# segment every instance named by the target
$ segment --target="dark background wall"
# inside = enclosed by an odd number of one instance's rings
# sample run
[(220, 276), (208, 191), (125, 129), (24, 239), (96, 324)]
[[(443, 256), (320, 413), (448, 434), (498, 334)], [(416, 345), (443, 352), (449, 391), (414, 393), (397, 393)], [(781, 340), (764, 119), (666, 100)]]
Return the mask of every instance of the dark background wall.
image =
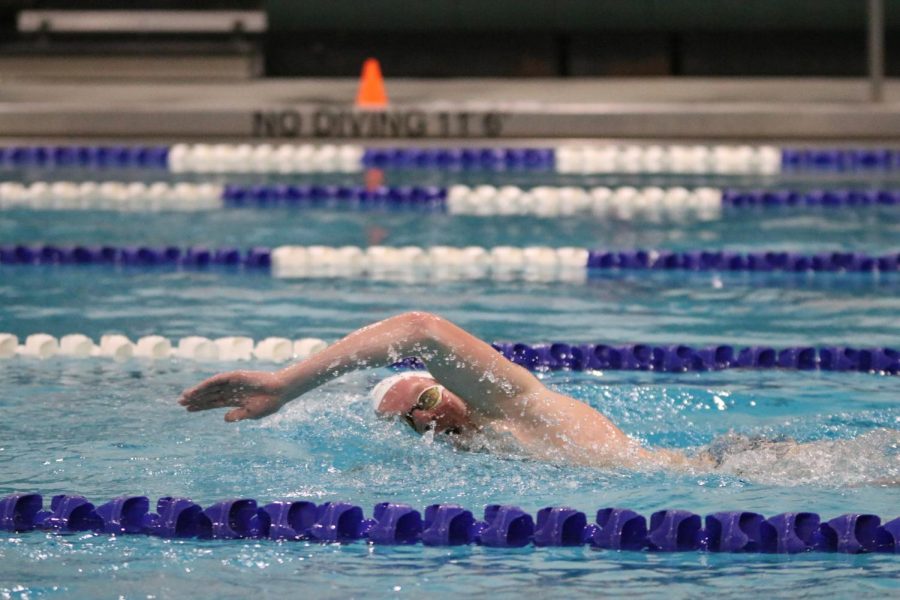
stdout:
[[(492, 76), (503, 77), (646, 76), (862, 76), (866, 69), (866, 44), (862, 31), (688, 31), (684, 32), (602, 31), (587, 33), (513, 32), (495, 34), (474, 32), (446, 33), (315, 31), (269, 34), (266, 44), (266, 73), (271, 76), (352, 76), (357, 74), (362, 60), (369, 56), (378, 57), (390, 75), (417, 77)], [(900, 76), (900, 46), (896, 37), (887, 39), (886, 60), (888, 74)]]
[[(150, 53), (162, 48), (189, 48), (166, 36), (133, 38), (97, 35), (26, 36), (15, 32), (15, 15), (21, 9), (258, 9), (268, 13), (268, 33), (250, 40), (262, 53), (266, 76), (356, 76), (365, 57), (377, 56), (390, 76), (431, 77), (484, 76), (514, 77), (643, 76), (862, 76), (866, 71), (865, 0), (235, 0), (200, 0), (188, 3), (171, 0), (0, 0), (0, 56), (5, 52), (77, 53), (81, 47), (94, 52), (106, 46), (123, 52)], [(900, 75), (900, 0), (886, 0), (886, 62), (888, 75)], [(225, 34), (224, 51), (245, 48)]]
[[(614, 76), (681, 75), (688, 76), (785, 75), (860, 76), (866, 69), (866, 0), (391, 0), (333, 0), (326, 2), (267, 1), (271, 32), (267, 39), (267, 72), (272, 75), (354, 75), (365, 55), (378, 56), (394, 76)], [(900, 74), (900, 0), (886, 0), (888, 73)]]

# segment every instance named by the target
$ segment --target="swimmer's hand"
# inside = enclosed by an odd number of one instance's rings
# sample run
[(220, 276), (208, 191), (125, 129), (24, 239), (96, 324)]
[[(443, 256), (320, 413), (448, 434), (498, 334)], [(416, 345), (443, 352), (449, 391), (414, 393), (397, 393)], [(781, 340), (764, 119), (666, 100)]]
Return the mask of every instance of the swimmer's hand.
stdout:
[(236, 407), (225, 414), (225, 421), (232, 422), (247, 419), (258, 419), (277, 412), (290, 398), (285, 398), (285, 386), (277, 373), (258, 371), (233, 371), (214, 376), (183, 392), (178, 402), (190, 412), (229, 407)]

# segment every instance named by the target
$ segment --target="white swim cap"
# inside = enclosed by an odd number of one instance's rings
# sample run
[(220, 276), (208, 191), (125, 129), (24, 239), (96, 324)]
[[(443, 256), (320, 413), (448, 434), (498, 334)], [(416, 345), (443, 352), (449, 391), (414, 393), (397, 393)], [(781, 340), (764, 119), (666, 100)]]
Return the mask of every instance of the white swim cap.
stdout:
[(403, 380), (414, 377), (425, 377), (432, 378), (431, 374), (427, 371), (409, 371), (390, 376), (379, 382), (372, 390), (370, 394), (374, 411), (378, 411), (380, 405), (384, 397), (394, 385)]

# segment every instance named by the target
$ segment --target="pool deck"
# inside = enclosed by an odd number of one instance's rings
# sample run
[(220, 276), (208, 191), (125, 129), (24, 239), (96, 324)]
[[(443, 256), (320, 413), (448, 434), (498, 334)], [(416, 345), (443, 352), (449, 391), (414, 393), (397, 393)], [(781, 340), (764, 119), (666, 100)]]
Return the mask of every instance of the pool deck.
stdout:
[(421, 80), (402, 79), (386, 81), (391, 103), (386, 111), (353, 111), (357, 82), (352, 79), (289, 79), (222, 82), (171, 82), (32, 80), (8, 79), (0, 83), (0, 139), (6, 143), (18, 140), (204, 140), (211, 141), (266, 140), (277, 142), (315, 139), (426, 143), (448, 139), (517, 140), (552, 138), (667, 140), (732, 140), (770, 142), (795, 140), (886, 143), (900, 141), (900, 80), (887, 80), (882, 103), (868, 102), (868, 82), (861, 79), (677, 79), (540, 79), (518, 80), (480, 79)]

